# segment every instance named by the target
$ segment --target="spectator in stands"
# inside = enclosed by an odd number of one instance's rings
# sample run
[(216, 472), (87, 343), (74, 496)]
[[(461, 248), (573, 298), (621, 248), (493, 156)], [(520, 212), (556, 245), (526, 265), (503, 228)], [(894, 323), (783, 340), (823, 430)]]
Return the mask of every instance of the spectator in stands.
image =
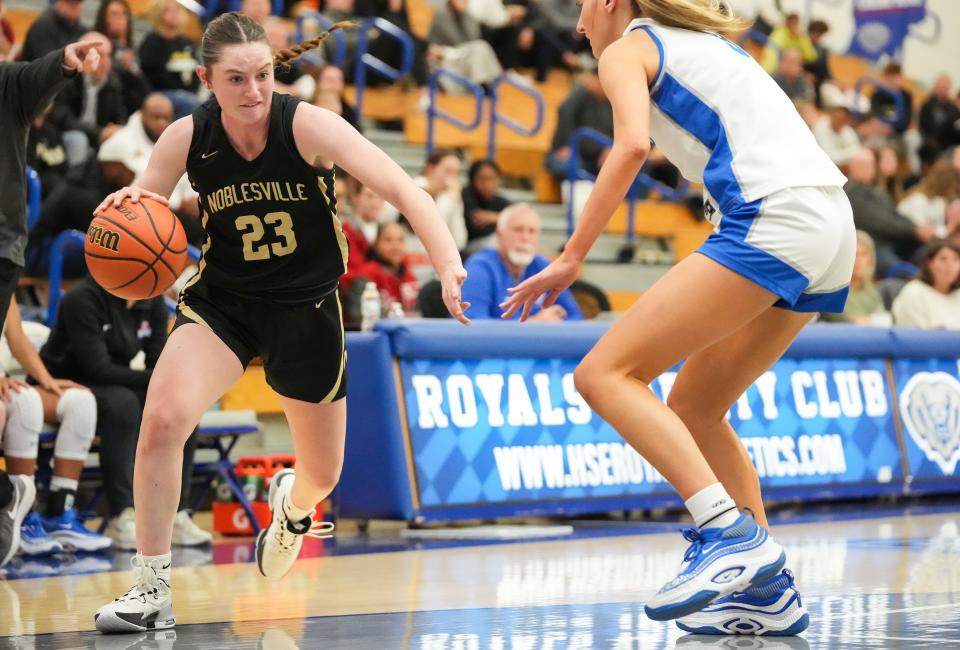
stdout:
[(827, 114), (819, 118), (814, 126), (813, 131), (818, 143), (834, 163), (843, 168), (860, 148), (860, 140), (852, 126), (851, 113), (849, 108), (845, 106), (835, 106), (830, 108)]
[(419, 293), (419, 286), (416, 278), (412, 273), (406, 246), (406, 232), (401, 224), (394, 222), (380, 224), (374, 241), (366, 253), (366, 261), (357, 268), (356, 275), (374, 282), (380, 291), (382, 312), (389, 314), (396, 309), (393, 305), (399, 305), (404, 314), (414, 311)]
[(259, 24), (264, 25), (272, 13), (271, 0), (242, 0), (240, 12), (246, 15)]
[(126, 109), (129, 114), (138, 110), (144, 98), (150, 91), (150, 87), (140, 68), (133, 42), (133, 17), (127, 0), (102, 0), (96, 16), (94, 30), (105, 35), (110, 39), (113, 49), (113, 68), (117, 73), (121, 82)]
[[(960, 145), (960, 118), (946, 125), (941, 136), (941, 146), (946, 149)], [(954, 99), (954, 104), (960, 112), (960, 92)]]
[(941, 329), (960, 330), (960, 247), (953, 243), (943, 240), (935, 240), (925, 249), (918, 277), (905, 285), (894, 301), (892, 309), (895, 325), (928, 329)]
[(879, 274), (882, 278), (888, 269), (901, 261), (911, 259), (922, 244), (931, 240), (935, 234), (930, 226), (918, 226), (897, 211), (894, 203), (889, 196), (876, 187), (876, 156), (871, 149), (864, 147), (850, 160), (847, 173), (849, 180), (843, 188), (850, 201), (857, 229), (864, 231), (874, 239), (876, 246), (876, 261)]
[(90, 29), (80, 21), (83, 10), (83, 0), (54, 0), (49, 8), (32, 22), (27, 32), (19, 60), (26, 61), (31, 61), (80, 39)]
[(821, 20), (812, 20), (808, 26), (807, 32), (816, 54), (815, 59), (804, 62), (804, 70), (812, 76), (816, 106), (822, 109), (821, 85), (832, 80), (829, 65), (830, 53), (822, 43), (822, 39), (829, 30), (828, 24)]
[(344, 99), (345, 82), (343, 70), (334, 64), (327, 64), (321, 68), (317, 75), (315, 93), (312, 104), (323, 107), (336, 113), (358, 130), (362, 132), (362, 127), (353, 106)]
[(34, 119), (29, 136), (26, 160), (28, 165), (38, 173), (41, 182), (42, 196), (47, 197), (57, 190), (66, 180), (68, 169), (67, 161), (62, 132), (58, 126), (47, 119), (52, 108), (52, 103)]
[(15, 41), (15, 35), (12, 24), (6, 16), (7, 12), (7, 6), (5, 0), (0, 0), (0, 61), (4, 61), (13, 60), (17, 52)]
[(579, 71), (583, 66), (579, 55), (589, 48), (588, 40), (576, 30), (581, 8), (575, 0), (541, 0), (536, 6), (538, 32), (545, 46), (551, 48), (550, 59), (553, 66), (561, 65), (571, 71)]
[[(151, 93), (144, 100), (140, 110), (133, 114), (127, 124), (102, 144), (98, 154), (104, 186), (107, 193), (132, 184), (134, 179), (144, 172), (155, 144), (162, 133), (173, 121), (173, 105), (167, 96), (161, 93)], [(169, 196), (169, 207), (174, 210), (185, 229), (188, 242), (196, 246), (202, 243), (204, 236), (203, 228), (200, 222), (200, 213), (197, 194), (192, 188), (185, 174)]]
[[(438, 9), (434, 15), (427, 38), (429, 43), (438, 47), (428, 49), (428, 58), (440, 67), (449, 70), (475, 84), (489, 84), (502, 73), (502, 68), (495, 52), (488, 42), (482, 39), (480, 23), (467, 12), (467, 0), (448, 0), (446, 4)], [(440, 82), (445, 91), (451, 93), (461, 93), (466, 91), (460, 84), (444, 76)]]
[(763, 66), (770, 74), (774, 74), (778, 68), (779, 61), (788, 50), (796, 50), (800, 57), (799, 63), (801, 67), (805, 64), (814, 62), (817, 58), (817, 51), (809, 35), (804, 33), (801, 29), (799, 14), (791, 13), (786, 16), (784, 24), (774, 29), (769, 37), (769, 45), (765, 48), (762, 58)]
[[(612, 139), (613, 134), (613, 120), (612, 109), (600, 83), (595, 67), (583, 73), (579, 78), (577, 84), (559, 106), (557, 125), (553, 137), (550, 151), (545, 160), (546, 169), (557, 179), (561, 181), (566, 180), (568, 163), (572, 153), (569, 144), (571, 136), (576, 129), (583, 127), (591, 128)], [(595, 175), (611, 149), (584, 138), (580, 143), (580, 166)]]
[(153, 90), (162, 92), (170, 98), (174, 105), (175, 119), (188, 115), (199, 106), (200, 101), (196, 94), (201, 84), (194, 71), (198, 63), (198, 44), (184, 35), (185, 9), (175, 0), (154, 0), (150, 14), (154, 29), (142, 41), (139, 51), (141, 67)]
[(876, 184), (879, 189), (890, 197), (894, 203), (899, 202), (905, 196), (905, 183), (909, 165), (901, 147), (894, 143), (890, 143), (880, 147), (877, 151), (877, 173)]
[(890, 324), (890, 315), (886, 312), (881, 296), (874, 283), (876, 267), (876, 254), (873, 239), (864, 231), (857, 231), (857, 245), (855, 261), (846, 304), (842, 313), (821, 313), (821, 319), (827, 322), (843, 322), (857, 324)]
[[(884, 69), (881, 81), (886, 88), (878, 87), (872, 96), (870, 102), (870, 114), (888, 124), (896, 134), (902, 135), (910, 125), (913, 117), (913, 95), (907, 88), (900, 64), (896, 63), (888, 63)], [(897, 105), (897, 95), (900, 99), (900, 109)]]
[(779, 61), (779, 66), (773, 78), (784, 92), (799, 108), (803, 105), (810, 104), (814, 99), (814, 89), (803, 70), (803, 59), (800, 51), (791, 47), (783, 51)]
[[(97, 432), (100, 437), (100, 462), (104, 477), (110, 520), (106, 533), (119, 548), (136, 549), (132, 488), (134, 462), (142, 412), (149, 380), (167, 336), (169, 316), (163, 297), (140, 301), (128, 301), (109, 294), (90, 278), (86, 276), (63, 296), (49, 339), (39, 353), (51, 374), (72, 379), (89, 387), (97, 400)], [(191, 546), (209, 542), (212, 536), (195, 525), (189, 517), (190, 489), (196, 437), (194, 432), (184, 449), (181, 499), (174, 527), (174, 544)], [(138, 369), (131, 364), (142, 351), (144, 364)]]
[(919, 130), (924, 142), (942, 146), (949, 137), (949, 132), (952, 126), (960, 120), (960, 107), (951, 95), (951, 81), (949, 75), (941, 74), (935, 79), (930, 95), (921, 106), (919, 121)]
[(371, 188), (365, 185), (356, 179), (351, 179), (349, 186), (349, 215), (342, 225), (343, 231), (349, 245), (348, 270), (355, 271), (367, 261), (367, 254), (371, 244), (376, 239), (379, 226), (379, 218), (384, 206), (384, 200)]
[(460, 158), (451, 150), (438, 149), (429, 155), (425, 163), (423, 175), (417, 177), (413, 180), (418, 186), (427, 191), (434, 200), (438, 209), (452, 235), (458, 250), (463, 250), (467, 241), (467, 232), (464, 216), (464, 209), (461, 186), (459, 178), (461, 167)]
[(70, 380), (56, 379), (51, 376), (24, 330), (17, 302), (12, 300), (6, 316), (4, 335), (12, 357), (28, 375), (31, 386), (11, 376), (0, 377), (0, 390), (3, 394), (0, 404), (0, 423), (3, 427), (3, 452), (9, 472), (33, 481), (37, 462), (39, 436), (44, 422), (58, 425), (53, 455), (53, 469), (44, 518), (34, 511), (27, 516), (21, 528), (21, 549), (27, 555), (44, 555), (62, 550), (66, 547), (82, 551), (101, 551), (111, 546), (111, 540), (88, 529), (78, 520), (74, 506), (81, 473), (95, 435), (96, 423), (96, 402), (92, 392)]
[[(532, 276), (548, 266), (549, 261), (538, 253), (540, 230), (540, 217), (528, 204), (520, 203), (510, 206), (501, 212), (497, 225), (497, 247), (479, 250), (469, 257), (465, 265), (469, 279), (464, 283), (462, 300), (470, 304), (467, 314), (473, 319), (500, 319), (503, 313), (499, 305), (508, 295), (507, 289)], [(582, 314), (569, 289), (562, 292), (554, 305), (542, 310), (539, 301), (532, 311), (530, 320), (545, 322), (556, 322), (568, 320), (582, 320)], [(511, 320), (519, 320), (518, 311)]]
[(469, 14), (481, 24), (483, 36), (492, 46), (501, 64), (505, 69), (512, 70), (523, 67), (535, 67), (535, 79), (540, 82), (544, 81), (552, 63), (553, 49), (548, 45), (540, 27), (539, 8), (536, 3), (523, 1), (504, 2), (503, 0), (468, 0), (467, 7)]
[[(275, 88), (276, 92), (289, 94), (308, 101), (314, 98), (317, 88), (317, 80), (309, 74), (305, 74), (301, 63), (298, 59), (275, 68)], [(263, 24), (267, 38), (271, 48), (276, 51), (284, 50), (291, 45), (291, 35), (289, 27), (283, 20), (268, 15)], [(267, 0), (261, 1), (268, 4)], [(262, 0), (256, 0), (257, 4)]]
[(493, 237), (500, 212), (510, 205), (510, 201), (498, 193), (500, 187), (501, 173), (499, 167), (494, 160), (485, 159), (473, 162), (469, 168), (467, 185), (463, 190), (463, 202), (467, 233), (467, 250), (471, 252), (495, 244)]
[(75, 79), (65, 87), (55, 100), (49, 119), (62, 130), (68, 163), (72, 167), (82, 165), (100, 145), (123, 125), (128, 117), (125, 105), (121, 81), (112, 68), (112, 50), (109, 39), (97, 32), (90, 32), (84, 36), (84, 40), (96, 40), (104, 43), (104, 54), (101, 58), (97, 70), (90, 74)]
[(960, 192), (960, 172), (954, 168), (949, 160), (942, 159), (933, 165), (929, 171), (902, 201), (898, 203), (897, 210), (919, 226), (926, 225), (932, 228), (936, 238), (946, 238), (948, 234), (946, 219), (947, 206)]

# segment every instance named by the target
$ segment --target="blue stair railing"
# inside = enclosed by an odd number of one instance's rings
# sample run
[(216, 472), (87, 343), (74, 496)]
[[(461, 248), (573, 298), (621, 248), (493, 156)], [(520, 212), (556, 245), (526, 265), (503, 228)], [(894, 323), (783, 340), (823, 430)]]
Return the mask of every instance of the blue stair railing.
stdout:
[[(515, 81), (508, 75), (502, 75), (493, 82), (491, 89), (491, 100), (488, 141), (487, 146), (487, 159), (495, 160), (496, 144), (496, 125), (501, 123), (519, 134), (526, 136), (533, 136), (542, 128), (545, 105), (543, 95), (535, 89), (527, 85)], [(532, 98), (535, 104), (536, 112), (534, 123), (531, 127), (527, 127), (499, 112), (501, 86), (504, 84), (511, 86)]]
[[(575, 181), (580, 180), (596, 181), (596, 176), (582, 167), (580, 163), (580, 149), (582, 140), (589, 140), (607, 148), (612, 147), (614, 140), (592, 128), (582, 127), (574, 131), (569, 141), (570, 155), (567, 168), (567, 179), (569, 183), (569, 195), (567, 199), (567, 235), (571, 236), (575, 228), (574, 217), (574, 199)], [(631, 244), (635, 238), (635, 217), (636, 205), (640, 197), (654, 190), (666, 201), (681, 202), (685, 200), (688, 194), (689, 182), (683, 179), (678, 187), (674, 188), (657, 181), (641, 170), (634, 180), (626, 195), (628, 211), (625, 237), (627, 244)]]
[[(362, 116), (362, 110), (366, 79), (368, 69), (372, 69), (392, 81), (398, 81), (406, 76), (412, 70), (413, 64), (414, 43), (412, 37), (406, 32), (383, 18), (375, 17), (364, 21), (359, 28), (359, 36), (357, 44), (357, 64), (355, 74), (355, 111), (358, 116)], [(386, 36), (398, 42), (401, 47), (401, 59), (399, 67), (395, 67), (368, 52), (369, 44), (369, 33), (373, 30), (377, 30), (382, 36)]]
[[(466, 132), (475, 129), (480, 123), (483, 117), (484, 92), (482, 87), (469, 81), (465, 78), (450, 71), (441, 68), (433, 72), (428, 79), (429, 105), (427, 111), (427, 127), (426, 150), (429, 155), (435, 148), (435, 123), (437, 119), (443, 120)], [(462, 86), (473, 94), (475, 101), (475, 115), (471, 121), (464, 121), (438, 107), (437, 95), (439, 79), (446, 77)]]
[[(298, 15), (296, 20), (295, 41), (299, 43), (314, 38), (321, 30), (328, 30), (335, 22), (318, 12), (314, 11), (303, 11)], [(331, 33), (330, 38), (333, 38), (334, 48), (334, 55), (332, 63), (343, 69), (347, 56), (345, 34), (341, 29)], [(301, 58), (315, 65), (321, 65), (324, 61), (323, 55), (315, 50), (302, 54)]]

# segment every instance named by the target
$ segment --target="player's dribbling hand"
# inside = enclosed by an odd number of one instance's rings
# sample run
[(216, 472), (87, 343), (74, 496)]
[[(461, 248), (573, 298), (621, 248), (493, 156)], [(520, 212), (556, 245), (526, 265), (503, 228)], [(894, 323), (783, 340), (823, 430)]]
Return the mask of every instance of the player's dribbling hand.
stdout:
[(443, 269), (440, 274), (443, 301), (449, 312), (456, 320), (466, 325), (470, 324), (470, 319), (463, 313), (469, 308), (470, 304), (461, 300), (461, 288), (467, 276), (466, 269), (458, 262)]
[(87, 40), (69, 44), (64, 48), (63, 61), (63, 67), (85, 73), (91, 73), (95, 71), (99, 65), (101, 54), (106, 54), (107, 43), (100, 41)]
[(553, 305), (559, 295), (573, 283), (577, 276), (580, 264), (576, 261), (568, 258), (562, 254), (543, 270), (516, 286), (508, 289), (510, 296), (499, 306), (505, 311), (500, 318), (509, 319), (522, 307), (520, 322), (526, 321), (533, 307), (541, 295), (547, 294), (542, 304), (542, 308), (546, 309)]
[(164, 205), (168, 205), (168, 199), (163, 196), (135, 186), (128, 186), (109, 194), (94, 211), (94, 216), (110, 206), (119, 207), (124, 200), (128, 199), (134, 203), (138, 202), (141, 198), (149, 198), (158, 201)]

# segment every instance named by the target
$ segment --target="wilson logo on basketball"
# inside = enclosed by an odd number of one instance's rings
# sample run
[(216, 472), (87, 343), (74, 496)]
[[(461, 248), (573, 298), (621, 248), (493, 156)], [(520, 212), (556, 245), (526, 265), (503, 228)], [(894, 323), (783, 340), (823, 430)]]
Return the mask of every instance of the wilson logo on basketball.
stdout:
[(118, 251), (120, 239), (120, 233), (106, 229), (96, 225), (91, 225), (88, 232), (88, 238), (90, 243), (98, 245), (114, 252)]

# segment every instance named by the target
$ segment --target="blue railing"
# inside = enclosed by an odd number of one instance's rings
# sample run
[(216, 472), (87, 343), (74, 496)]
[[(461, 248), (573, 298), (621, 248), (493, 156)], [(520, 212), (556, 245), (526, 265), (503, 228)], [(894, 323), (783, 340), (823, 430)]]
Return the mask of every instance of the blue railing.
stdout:
[(58, 306), (62, 293), (63, 267), (65, 258), (69, 249), (79, 248), (82, 253), (85, 237), (84, 233), (78, 230), (68, 230), (60, 233), (55, 239), (51, 247), (49, 271), (49, 283), (47, 315), (46, 320), (49, 327), (53, 326), (56, 316)]
[[(362, 109), (367, 70), (369, 68), (374, 70), (383, 76), (393, 81), (397, 81), (403, 78), (411, 71), (413, 64), (414, 43), (410, 35), (395, 25), (380, 17), (374, 17), (363, 22), (359, 29), (359, 36), (357, 46), (357, 64), (355, 74), (355, 110), (358, 117), (362, 116)], [(369, 42), (368, 32), (374, 28), (382, 34), (399, 42), (402, 49), (400, 66), (396, 68), (368, 52)]]
[(27, 191), (27, 211), (26, 215), (27, 229), (29, 231), (39, 218), (42, 195), (42, 190), (40, 178), (36, 171), (27, 165), (25, 169), (25, 175)]
[[(496, 125), (501, 123), (516, 132), (524, 136), (531, 136), (535, 134), (542, 128), (544, 112), (544, 100), (542, 94), (533, 88), (515, 81), (507, 75), (502, 75), (493, 82), (491, 89), (491, 100), (487, 157), (490, 161), (495, 159), (496, 146)], [(500, 88), (503, 83), (512, 86), (519, 91), (532, 98), (535, 102), (536, 114), (533, 126), (527, 127), (499, 112)]]
[[(296, 23), (295, 40), (299, 43), (314, 37), (318, 32), (312, 29), (308, 31), (304, 25), (308, 23), (315, 22), (320, 28), (327, 30), (335, 23), (317, 11), (304, 11), (297, 16)], [(333, 38), (334, 46), (334, 58), (332, 62), (343, 70), (346, 59), (346, 39), (342, 30), (338, 30), (331, 33), (330, 38)], [(317, 65), (323, 63), (323, 55), (315, 51), (303, 53), (300, 58)]]
[[(580, 151), (581, 141), (586, 139), (608, 148), (612, 147), (614, 140), (592, 128), (582, 127), (574, 131), (569, 141), (570, 155), (567, 168), (567, 179), (569, 183), (569, 195), (567, 201), (567, 235), (572, 235), (574, 228), (574, 193), (576, 180), (596, 181), (596, 176), (580, 166)], [(657, 181), (641, 170), (627, 191), (627, 224), (625, 236), (627, 243), (632, 242), (635, 237), (635, 216), (636, 204), (641, 195), (655, 190), (665, 200), (673, 202), (681, 202), (686, 199), (689, 182), (682, 178), (679, 187), (673, 188)]]
[[(878, 89), (883, 90), (893, 98), (895, 109), (895, 115), (891, 118), (881, 116), (877, 116), (881, 121), (891, 126), (895, 125), (901, 120), (905, 113), (906, 108), (902, 94), (899, 89), (868, 77), (862, 77), (855, 83), (854, 90), (854, 96), (858, 98), (863, 96), (862, 90), (865, 85), (871, 85)], [(854, 117), (859, 118), (861, 114), (859, 107), (859, 102), (854, 102)]]
[[(441, 119), (464, 131), (474, 130), (480, 123), (483, 117), (484, 90), (481, 86), (473, 83), (461, 76), (444, 69), (438, 69), (430, 75), (428, 80), (429, 104), (427, 111), (427, 129), (426, 150), (428, 154), (434, 150), (435, 128), (435, 122), (437, 118)], [(439, 108), (437, 102), (438, 81), (442, 77), (447, 77), (464, 87), (474, 95), (475, 101), (475, 115), (473, 120), (469, 122), (461, 120), (456, 116)]]

